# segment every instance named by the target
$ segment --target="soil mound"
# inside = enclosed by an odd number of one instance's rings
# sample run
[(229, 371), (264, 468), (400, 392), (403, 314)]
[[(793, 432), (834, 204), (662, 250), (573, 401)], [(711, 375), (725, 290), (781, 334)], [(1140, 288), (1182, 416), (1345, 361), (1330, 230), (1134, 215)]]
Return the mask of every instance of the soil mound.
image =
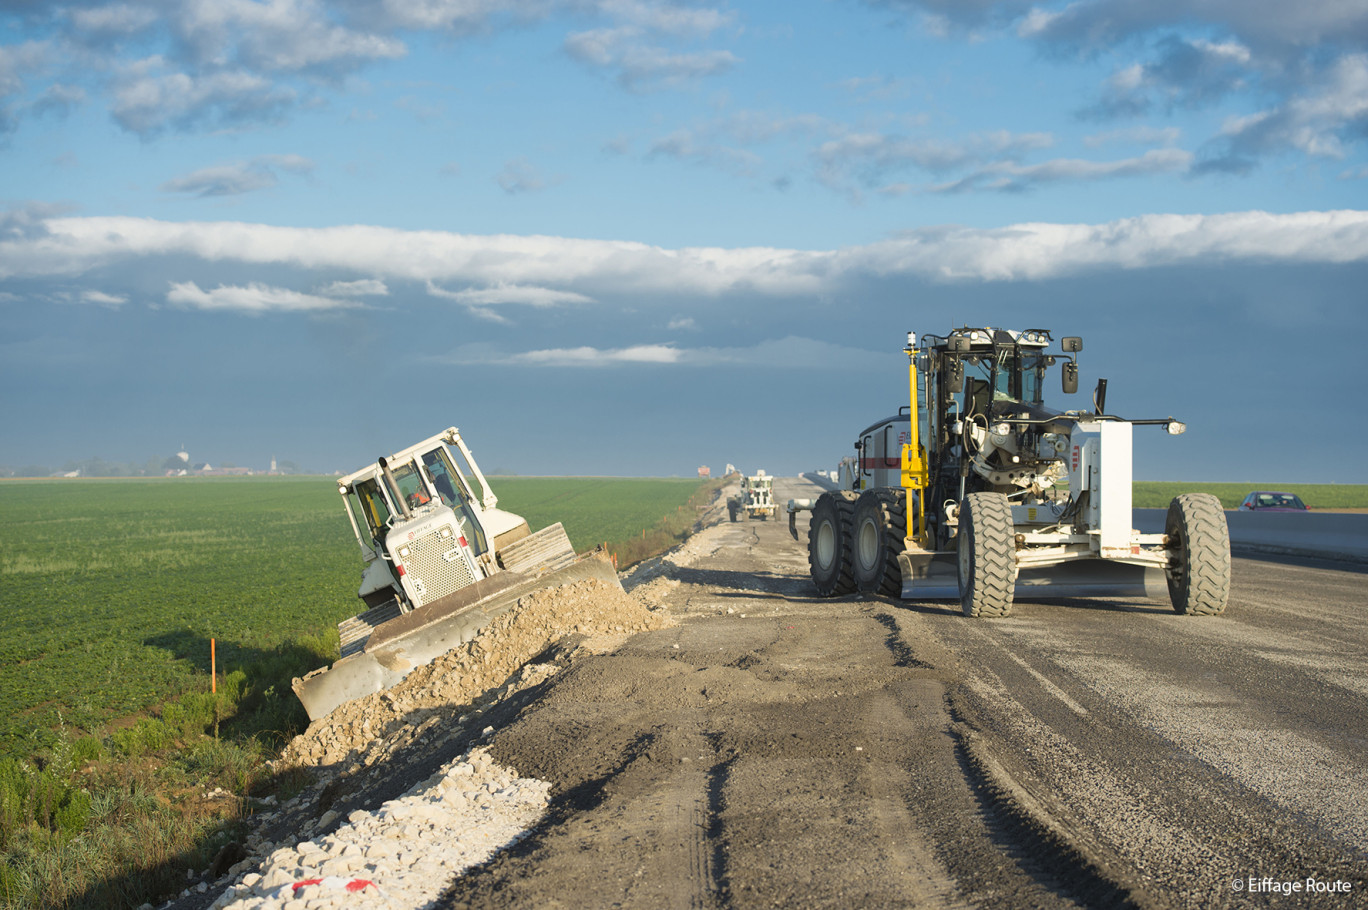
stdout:
[(569, 635), (583, 636), (578, 647), (607, 652), (633, 633), (663, 628), (674, 623), (665, 613), (653, 611), (617, 586), (595, 579), (587, 579), (522, 596), (515, 606), (485, 626), (476, 639), (415, 670), (392, 689), (344, 704), (314, 723), (287, 746), (281, 757), (285, 767), (368, 766), (440, 722), (466, 719), (451, 717), (454, 712), (485, 700), (502, 688), (518, 688), (539, 681), (536, 667), (528, 666), (537, 656)]

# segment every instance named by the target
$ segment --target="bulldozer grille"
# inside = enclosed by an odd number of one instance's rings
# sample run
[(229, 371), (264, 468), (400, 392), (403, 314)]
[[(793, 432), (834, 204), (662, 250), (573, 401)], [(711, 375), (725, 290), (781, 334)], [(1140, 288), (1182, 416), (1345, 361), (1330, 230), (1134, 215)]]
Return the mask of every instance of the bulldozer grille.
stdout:
[(472, 584), (476, 579), (472, 573), (463, 550), (450, 538), (443, 539), (434, 534), (409, 544), (410, 558), (405, 561), (405, 568), (411, 579), (412, 586), (416, 594), (414, 607), (420, 606)]

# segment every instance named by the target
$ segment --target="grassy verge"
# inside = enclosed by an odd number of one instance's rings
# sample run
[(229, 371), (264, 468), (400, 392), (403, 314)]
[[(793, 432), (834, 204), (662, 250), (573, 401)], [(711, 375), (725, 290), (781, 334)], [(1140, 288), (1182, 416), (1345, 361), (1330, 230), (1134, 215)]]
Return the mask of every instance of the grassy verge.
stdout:
[[(289, 681), (337, 658), (336, 622), (355, 612), (360, 560), (330, 478), (246, 478), (205, 480), (45, 481), (0, 484), (0, 607), (8, 629), (0, 644), (0, 906), (7, 908), (131, 908), (164, 901), (213, 864), (221, 849), (237, 840), (246, 820), (263, 799), (287, 800), (304, 781), (279, 778), (267, 763), (308, 723)], [(495, 478), (502, 507), (526, 516), (535, 529), (560, 519), (579, 550), (605, 541), (623, 568), (686, 539), (721, 482), (638, 479)], [(210, 639), (215, 643), (219, 675), (216, 692), (209, 691)]]
[(1236, 509), (1249, 493), (1256, 490), (1284, 491), (1299, 496), (1311, 510), (1368, 509), (1368, 485), (1348, 484), (1306, 484), (1198, 483), (1135, 481), (1133, 485), (1133, 505), (1138, 508), (1167, 508), (1173, 497), (1182, 493), (1209, 493), (1217, 496), (1226, 509)]

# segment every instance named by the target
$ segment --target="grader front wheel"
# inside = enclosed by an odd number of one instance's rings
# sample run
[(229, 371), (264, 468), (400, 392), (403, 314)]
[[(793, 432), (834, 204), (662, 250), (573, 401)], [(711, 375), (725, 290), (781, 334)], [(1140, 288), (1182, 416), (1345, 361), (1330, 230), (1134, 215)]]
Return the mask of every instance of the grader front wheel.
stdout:
[(1173, 499), (1168, 510), (1165, 531), (1169, 541), (1170, 564), (1166, 573), (1171, 600), (1175, 613), (1191, 615), (1216, 615), (1222, 613), (1228, 605), (1231, 571), (1228, 527), (1225, 514), (1218, 499), (1211, 494), (1184, 494)]
[(968, 617), (1004, 617), (1011, 614), (1017, 573), (1014, 531), (1010, 506), (1005, 495), (995, 493), (969, 493), (963, 500), (959, 511), (958, 574), (962, 611)]

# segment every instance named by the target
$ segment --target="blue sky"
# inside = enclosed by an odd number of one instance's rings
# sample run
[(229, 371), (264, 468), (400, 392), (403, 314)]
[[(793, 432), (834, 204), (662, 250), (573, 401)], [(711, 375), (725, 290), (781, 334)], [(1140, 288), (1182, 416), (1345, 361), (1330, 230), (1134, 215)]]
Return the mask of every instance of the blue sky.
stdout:
[(525, 473), (688, 474), (701, 463), (787, 473), (835, 466), (861, 428), (905, 404), (905, 334), (991, 324), (1083, 335), (1082, 385), (1109, 378), (1109, 410), (1132, 417), (1180, 416), (1188, 435), (1137, 434), (1136, 476), (1155, 479), (1367, 482), (1362, 374), (1368, 258), (1368, 5), (1330, 0), (1077, 0), (907, 0), (705, 4), (620, 0), (261, 0), (134, 0), (64, 3), (0, 0), (0, 466), (98, 458), (139, 463), (186, 448), (195, 460), (264, 467), (273, 455), (319, 471), (347, 470), (451, 424), (460, 426), (484, 465)]

